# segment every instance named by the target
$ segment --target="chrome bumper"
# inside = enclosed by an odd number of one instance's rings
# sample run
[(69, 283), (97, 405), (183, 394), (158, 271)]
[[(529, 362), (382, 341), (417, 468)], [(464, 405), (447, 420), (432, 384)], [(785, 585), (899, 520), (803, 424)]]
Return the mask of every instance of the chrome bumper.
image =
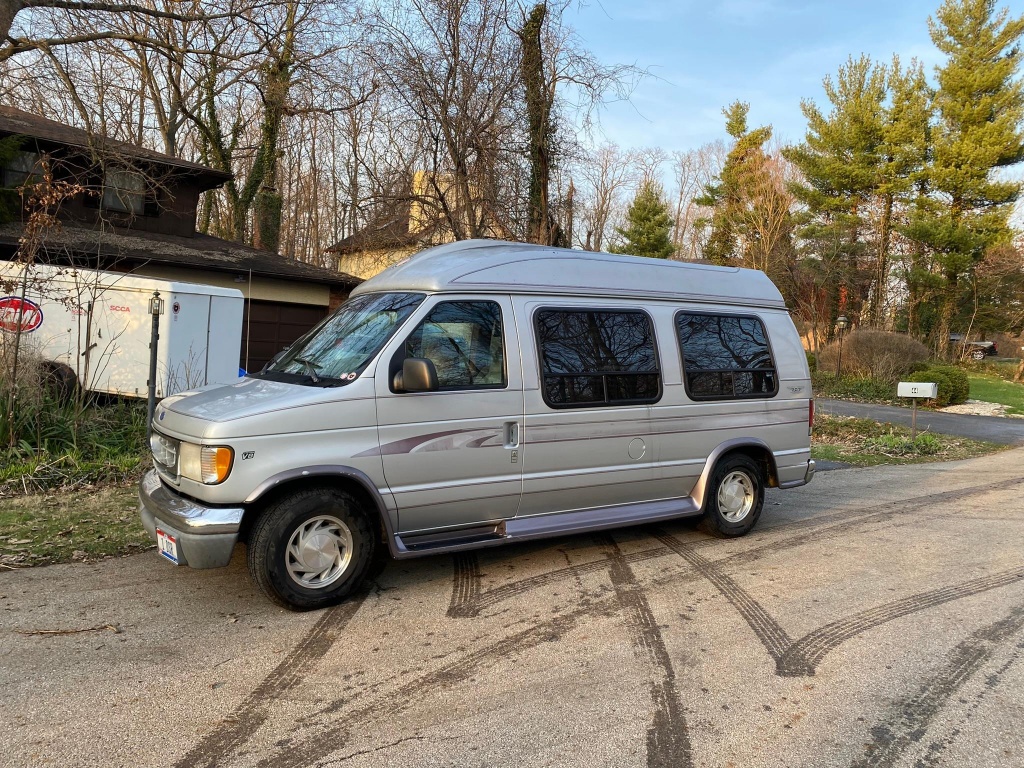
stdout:
[(175, 537), (179, 548), (179, 564), (188, 565), (194, 568), (208, 568), (225, 566), (229, 562), (238, 537), (244, 510), (240, 507), (209, 507), (183, 497), (166, 487), (155, 470), (151, 470), (142, 477), (139, 488), (140, 514), (144, 528), (155, 542), (157, 527)]

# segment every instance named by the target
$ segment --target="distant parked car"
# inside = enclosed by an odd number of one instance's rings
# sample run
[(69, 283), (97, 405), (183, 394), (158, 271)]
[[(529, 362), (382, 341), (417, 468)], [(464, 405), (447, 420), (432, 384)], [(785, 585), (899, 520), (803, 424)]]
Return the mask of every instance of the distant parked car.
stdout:
[(951, 343), (963, 348), (964, 356), (968, 356), (972, 359), (978, 361), (982, 360), (987, 356), (998, 356), (998, 351), (994, 342), (988, 341), (966, 341), (963, 334), (950, 334), (950, 339)]

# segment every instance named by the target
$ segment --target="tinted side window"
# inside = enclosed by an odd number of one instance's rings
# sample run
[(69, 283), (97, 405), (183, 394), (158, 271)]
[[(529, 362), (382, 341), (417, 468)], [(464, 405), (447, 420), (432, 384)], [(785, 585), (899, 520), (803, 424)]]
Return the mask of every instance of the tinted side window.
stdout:
[(544, 309), (536, 314), (536, 326), (541, 360), (542, 388), (545, 401), (552, 407), (578, 407), (616, 403), (651, 403), (660, 398), (660, 379), (652, 323), (645, 313), (638, 311), (561, 310)]
[(506, 387), (505, 363), (501, 311), (497, 303), (489, 301), (458, 301), (439, 303), (409, 336), (404, 347), (405, 357), (426, 358), (433, 362), (437, 370), (439, 387), (445, 389)]
[(687, 390), (692, 398), (700, 400), (774, 396), (777, 391), (777, 375), (763, 324), (759, 318), (724, 315), (694, 314), (680, 313), (676, 317), (676, 325), (683, 356)]

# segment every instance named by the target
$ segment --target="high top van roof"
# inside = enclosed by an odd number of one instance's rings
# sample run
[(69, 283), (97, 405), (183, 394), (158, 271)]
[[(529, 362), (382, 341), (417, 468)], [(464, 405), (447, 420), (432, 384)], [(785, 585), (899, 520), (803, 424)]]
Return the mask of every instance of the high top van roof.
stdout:
[(658, 299), (785, 309), (784, 301), (779, 291), (763, 272), (732, 267), (723, 267), (491, 240), (468, 240), (427, 249), (371, 278), (352, 291), (352, 295), (386, 291), (447, 292), (492, 292)]

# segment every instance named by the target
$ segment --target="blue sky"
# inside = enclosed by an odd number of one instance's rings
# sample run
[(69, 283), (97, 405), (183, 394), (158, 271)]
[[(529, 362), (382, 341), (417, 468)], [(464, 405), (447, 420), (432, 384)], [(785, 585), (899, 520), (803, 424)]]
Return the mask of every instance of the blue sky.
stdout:
[[(568, 11), (566, 17), (587, 46), (604, 63), (634, 63), (654, 75), (639, 86), (629, 104), (613, 104), (604, 110), (600, 119), (602, 136), (625, 147), (658, 146), (670, 151), (690, 149), (725, 135), (721, 107), (737, 99), (751, 103), (750, 125), (773, 124), (776, 136), (788, 142), (800, 141), (806, 128), (800, 108), (800, 99), (809, 97), (824, 107), (823, 76), (834, 73), (850, 55), (868, 54), (875, 60), (888, 61), (897, 52), (905, 62), (917, 56), (930, 76), (942, 57), (930, 41), (927, 22), (941, 0), (609, 0), (587, 0), (587, 6)], [(1008, 8), (1013, 16), (1024, 14), (1024, 0), (997, 0), (997, 6)]]

